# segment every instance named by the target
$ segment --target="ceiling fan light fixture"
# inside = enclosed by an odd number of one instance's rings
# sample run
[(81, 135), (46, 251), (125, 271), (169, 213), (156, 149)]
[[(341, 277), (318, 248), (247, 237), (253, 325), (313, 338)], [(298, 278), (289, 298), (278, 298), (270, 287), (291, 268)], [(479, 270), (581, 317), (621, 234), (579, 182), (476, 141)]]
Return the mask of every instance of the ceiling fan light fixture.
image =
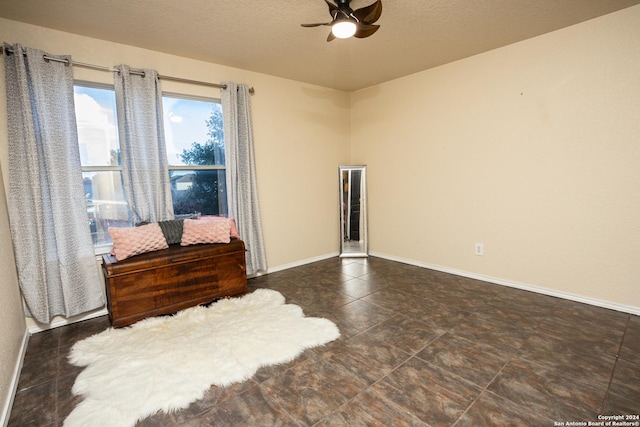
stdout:
[(345, 20), (341, 20), (334, 23), (331, 30), (333, 34), (336, 38), (346, 39), (351, 37), (355, 34), (357, 29), (356, 25), (353, 21)]
[(300, 24), (304, 27), (308, 27), (331, 26), (331, 31), (327, 38), (327, 43), (337, 38), (345, 39), (350, 37), (365, 38), (374, 34), (381, 26), (373, 24), (380, 18), (382, 11), (382, 0), (375, 0), (371, 5), (354, 10), (349, 5), (351, 0), (324, 0), (328, 7), (332, 19), (330, 22), (322, 23)]

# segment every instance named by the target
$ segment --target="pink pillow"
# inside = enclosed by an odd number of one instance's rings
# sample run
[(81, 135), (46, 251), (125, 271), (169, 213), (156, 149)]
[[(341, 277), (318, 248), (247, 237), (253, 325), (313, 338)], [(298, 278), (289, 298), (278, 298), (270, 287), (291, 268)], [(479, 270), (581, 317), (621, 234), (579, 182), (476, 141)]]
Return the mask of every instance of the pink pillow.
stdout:
[(109, 227), (108, 231), (113, 241), (113, 248), (112, 252), (118, 261), (122, 260), (135, 255), (162, 249), (168, 248), (168, 245), (160, 227), (157, 223), (152, 223), (144, 226), (123, 228)]
[(185, 219), (184, 222), (181, 246), (185, 246), (203, 243), (230, 243), (230, 221), (206, 221)]
[(236, 222), (234, 218), (229, 218), (217, 216), (202, 216), (201, 215), (200, 220), (207, 221), (229, 221), (230, 223), (230, 236), (231, 238), (240, 239), (240, 236), (237, 229)]

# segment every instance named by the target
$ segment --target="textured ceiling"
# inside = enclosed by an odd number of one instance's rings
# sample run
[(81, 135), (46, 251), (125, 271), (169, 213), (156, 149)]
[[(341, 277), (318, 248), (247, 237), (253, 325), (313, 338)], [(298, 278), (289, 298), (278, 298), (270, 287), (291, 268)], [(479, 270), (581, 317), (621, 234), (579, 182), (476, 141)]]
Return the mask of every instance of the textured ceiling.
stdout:
[[(229, 1), (195, 0), (0, 0), (0, 17), (115, 42), (126, 44), (347, 91), (355, 90), (407, 75), (542, 34), (638, 4), (640, 0), (384, 0), (379, 32), (368, 38), (326, 41), (329, 27), (301, 28), (300, 23), (325, 22), (331, 20), (324, 0), (233, 0)], [(370, 4), (374, 0), (353, 0), (351, 6), (355, 9)]]

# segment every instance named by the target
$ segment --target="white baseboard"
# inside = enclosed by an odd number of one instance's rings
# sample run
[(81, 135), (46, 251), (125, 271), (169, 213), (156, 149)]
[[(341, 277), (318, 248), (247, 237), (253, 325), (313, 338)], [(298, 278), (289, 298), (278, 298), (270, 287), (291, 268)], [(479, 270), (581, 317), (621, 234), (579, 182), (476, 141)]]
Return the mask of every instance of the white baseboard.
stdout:
[(629, 306), (616, 303), (582, 296), (537, 286), (503, 279), (465, 271), (411, 260), (371, 251), (369, 255), (377, 257), (420, 267), (487, 282), (500, 285), (524, 290), (569, 300), (636, 315), (640, 315), (640, 307)]
[(18, 383), (26, 352), (30, 335), (27, 329), (25, 328), (22, 340), (18, 359), (16, 361), (8, 393), (4, 400), (4, 405), (0, 414), (0, 426), (6, 427), (8, 423), (11, 409), (13, 405), (15, 396), (17, 392)]
[(336, 257), (340, 254), (337, 252), (327, 254), (315, 257), (302, 260), (296, 262), (268, 268), (267, 274), (292, 268), (297, 267), (319, 261)]
[(108, 309), (105, 307), (83, 314), (69, 318), (60, 317), (56, 317), (48, 324), (35, 323), (31, 318), (27, 318), (28, 326), (28, 331), (32, 334), (63, 326), (82, 321), (106, 315), (108, 315)]

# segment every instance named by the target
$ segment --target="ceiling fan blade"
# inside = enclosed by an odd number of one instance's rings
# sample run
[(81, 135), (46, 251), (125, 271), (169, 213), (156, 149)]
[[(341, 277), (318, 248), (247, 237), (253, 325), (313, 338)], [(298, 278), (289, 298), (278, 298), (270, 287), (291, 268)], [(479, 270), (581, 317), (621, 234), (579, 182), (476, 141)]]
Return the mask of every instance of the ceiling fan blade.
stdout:
[(332, 3), (328, 1), (330, 0), (325, 0), (329, 8), (330, 15), (335, 19), (336, 13), (336, 12), (340, 12), (340, 10), (337, 5), (336, 5)]
[(380, 18), (382, 11), (382, 5), (381, 0), (377, 0), (376, 2), (368, 6), (355, 10), (352, 14), (361, 22), (371, 24), (375, 22)]
[(302, 27), (312, 27), (325, 26), (329, 26), (333, 23), (331, 22), (327, 22), (329, 23), (317, 23), (305, 24), (301, 24)]
[(355, 32), (354, 37), (359, 38), (365, 38), (370, 36), (376, 32), (380, 27), (380, 25), (375, 25), (358, 23), (356, 33)]

